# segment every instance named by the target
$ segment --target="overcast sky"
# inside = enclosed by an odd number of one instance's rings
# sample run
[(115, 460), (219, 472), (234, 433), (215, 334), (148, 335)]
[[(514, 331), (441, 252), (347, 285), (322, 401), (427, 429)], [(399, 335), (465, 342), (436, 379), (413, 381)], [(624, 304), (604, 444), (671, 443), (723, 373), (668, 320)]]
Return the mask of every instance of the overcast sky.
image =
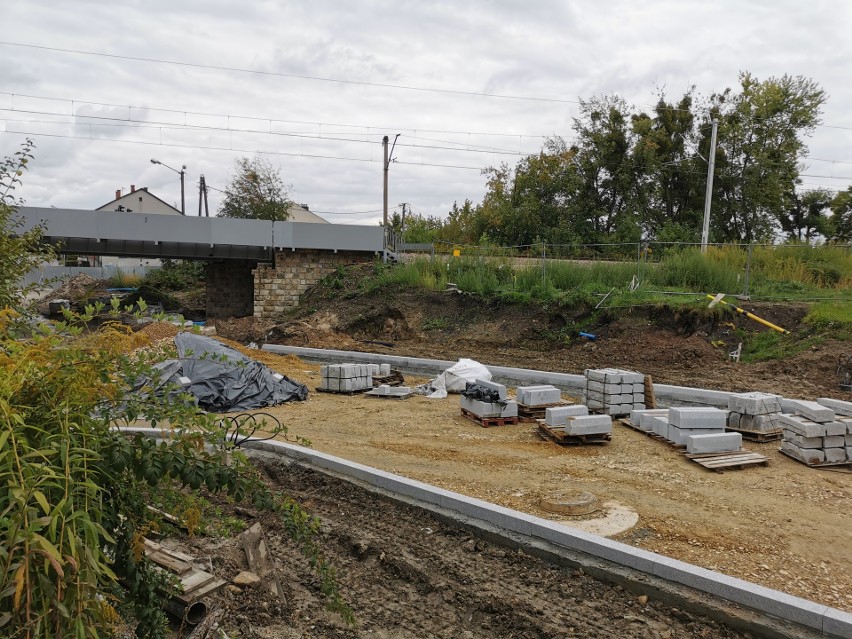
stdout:
[[(154, 0), (117, 2), (40, 0), (5, 4), (0, 49), (0, 154), (9, 155), (28, 135), (37, 142), (36, 158), (19, 193), (29, 205), (95, 209), (114, 198), (115, 189), (146, 186), (163, 200), (180, 205), (179, 176), (149, 161), (153, 157), (174, 168), (187, 167), (187, 214), (197, 214), (198, 178), (202, 173), (211, 187), (225, 189), (236, 158), (263, 152), (292, 187), (292, 197), (335, 222), (373, 224), (382, 218), (382, 135), (399, 136), (390, 169), (390, 207), (407, 201), (417, 213), (444, 216), (455, 201), (480, 201), (485, 190), (481, 169), (540, 150), (544, 136), (571, 136), (571, 118), (577, 114), (577, 100), (616, 92), (638, 108), (652, 105), (661, 86), (675, 100), (692, 84), (704, 94), (736, 86), (739, 71), (750, 71), (760, 79), (786, 74), (810, 76), (828, 93), (823, 122), (809, 142), (811, 159), (805, 175), (839, 177), (852, 175), (852, 3), (848, 0), (598, 1), (517, 0), (423, 1), (296, 1)], [(805, 186), (845, 189), (852, 180), (804, 176)], [(211, 210), (217, 208), (222, 194), (210, 191)]]

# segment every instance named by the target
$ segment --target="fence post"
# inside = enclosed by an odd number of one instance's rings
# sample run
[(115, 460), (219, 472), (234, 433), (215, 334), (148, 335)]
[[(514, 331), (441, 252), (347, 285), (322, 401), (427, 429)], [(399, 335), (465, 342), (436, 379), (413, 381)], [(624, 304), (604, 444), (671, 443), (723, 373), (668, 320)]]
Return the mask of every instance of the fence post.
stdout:
[(641, 243), (642, 245), (641, 238), (637, 243), (637, 273), (636, 277), (638, 282), (642, 281), (641, 280)]
[(749, 294), (750, 274), (750, 268), (752, 256), (752, 245), (750, 242), (747, 249), (747, 261), (745, 275), (744, 286), (744, 290), (743, 295), (748, 298)]
[(546, 249), (546, 245), (543, 241), (541, 245), (542, 255), (541, 259), (542, 263), (542, 290), (546, 289), (546, 253), (545, 255)]

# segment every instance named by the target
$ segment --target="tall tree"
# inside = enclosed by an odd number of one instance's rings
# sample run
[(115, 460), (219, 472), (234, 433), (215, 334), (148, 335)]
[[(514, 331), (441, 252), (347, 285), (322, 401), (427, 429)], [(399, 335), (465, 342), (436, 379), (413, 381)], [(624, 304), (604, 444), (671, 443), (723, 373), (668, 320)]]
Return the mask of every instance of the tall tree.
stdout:
[(802, 77), (785, 76), (759, 81), (748, 72), (740, 75), (740, 92), (727, 91), (712, 96), (700, 127), (702, 155), (709, 154), (711, 119), (719, 119), (712, 215), (712, 233), (715, 240), (752, 242), (771, 239), (775, 225), (790, 204), (789, 197), (795, 190), (799, 162), (807, 151), (805, 140), (820, 121), (821, 108), (826, 99), (825, 92), (812, 80)]
[(221, 217), (283, 221), (289, 219), (289, 209), (292, 204), (289, 194), (290, 187), (284, 184), (280, 176), (280, 169), (274, 167), (267, 161), (257, 155), (254, 159), (242, 158), (236, 160), (234, 170), (218, 213)]

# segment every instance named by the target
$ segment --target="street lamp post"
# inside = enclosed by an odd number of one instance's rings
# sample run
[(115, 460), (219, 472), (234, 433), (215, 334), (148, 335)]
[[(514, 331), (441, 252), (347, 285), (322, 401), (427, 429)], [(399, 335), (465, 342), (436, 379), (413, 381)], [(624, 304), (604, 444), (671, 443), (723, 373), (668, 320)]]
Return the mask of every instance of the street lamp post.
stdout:
[(161, 165), (179, 174), (180, 178), (181, 188), (181, 213), (185, 216), (185, 175), (186, 165), (182, 165), (181, 170), (179, 171), (160, 161), (152, 158), (150, 161), (153, 164)]

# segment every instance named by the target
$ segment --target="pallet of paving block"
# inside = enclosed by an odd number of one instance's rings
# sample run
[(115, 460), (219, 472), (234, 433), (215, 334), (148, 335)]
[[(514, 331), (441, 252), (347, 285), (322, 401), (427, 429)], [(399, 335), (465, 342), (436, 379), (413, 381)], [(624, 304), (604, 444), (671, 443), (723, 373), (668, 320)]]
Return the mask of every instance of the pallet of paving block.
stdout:
[(365, 393), (365, 397), (369, 397), (383, 399), (392, 399), (401, 400), (406, 399), (414, 395), (414, 391), (410, 391), (404, 394), (380, 394), (373, 390)]
[(519, 403), (518, 404), (518, 415), (520, 423), (531, 423), (546, 417), (546, 409), (548, 408), (572, 405), (572, 402), (563, 401), (535, 406), (529, 406)]
[(721, 473), (725, 470), (737, 469), (741, 469), (747, 466), (758, 465), (766, 466), (769, 462), (769, 458), (761, 454), (742, 449), (736, 452), (697, 454), (692, 454), (684, 453), (684, 456), (696, 463), (710, 470)]
[(517, 425), (519, 421), (518, 417), (481, 417), (466, 409), (462, 408), (461, 411), (462, 416), (484, 427), (491, 427), (509, 425)]
[(766, 443), (779, 440), (782, 438), (782, 429), (777, 429), (765, 432), (761, 431), (754, 431), (745, 429), (726, 427), (726, 431), (740, 433), (743, 439), (749, 441), (759, 443)]
[(543, 420), (538, 420), (538, 433), (541, 438), (562, 445), (608, 444), (611, 440), (611, 433), (583, 435), (570, 435), (561, 429), (548, 426)]
[(812, 468), (835, 469), (842, 469), (847, 468), (852, 469), (852, 461), (849, 460), (838, 462), (810, 463), (802, 460), (796, 457), (784, 450), (779, 448), (779, 452), (792, 459), (807, 466)]

